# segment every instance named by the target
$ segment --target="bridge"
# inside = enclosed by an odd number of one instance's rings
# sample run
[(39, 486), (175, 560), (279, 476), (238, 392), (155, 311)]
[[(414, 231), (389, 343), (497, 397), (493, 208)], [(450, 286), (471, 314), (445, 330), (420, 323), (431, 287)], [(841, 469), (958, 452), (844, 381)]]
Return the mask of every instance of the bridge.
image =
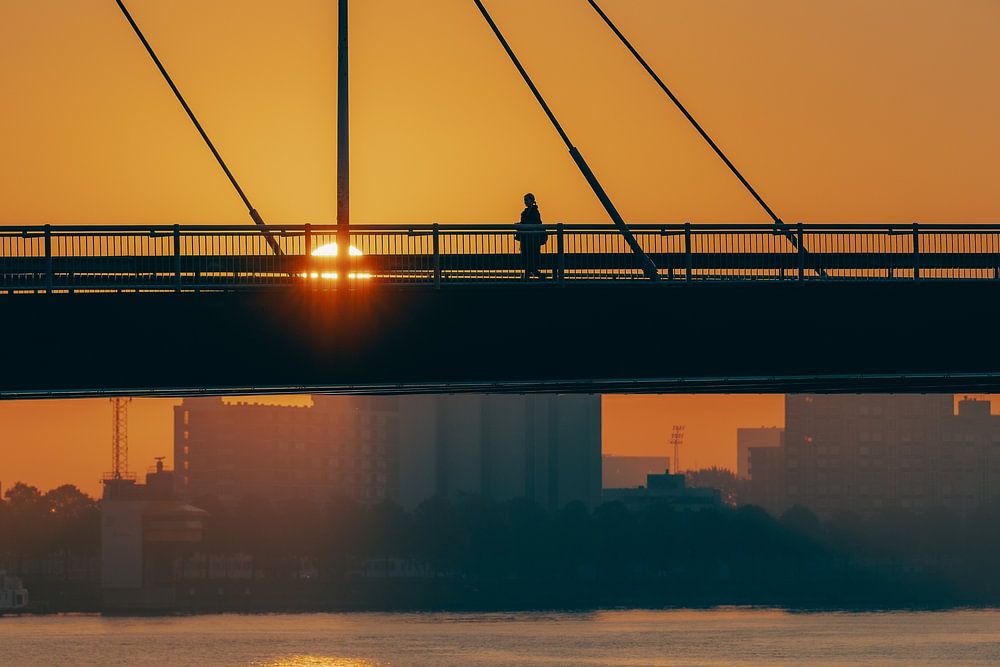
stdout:
[[(0, 381), (0, 398), (330, 392), (512, 391), (719, 392), (808, 391), (1000, 391), (1000, 361), (989, 343), (988, 316), (1000, 293), (1000, 225), (786, 225), (594, 0), (586, 2), (768, 216), (769, 225), (628, 225), (480, 0), (472, 0), (612, 222), (601, 225), (351, 225), (349, 205), (348, 0), (339, 0), (337, 225), (269, 225), (255, 208), (122, 0), (114, 1), (246, 208), (254, 226), (45, 226), (0, 228), (0, 348), (5, 352)], [(518, 240), (533, 236), (541, 242), (539, 267), (547, 278), (527, 280)]]
[(235, 227), (27, 227), (0, 232), (0, 345), (6, 352), (0, 392), (4, 398), (111, 395), (186, 395), (202, 393), (497, 391), (736, 392), (795, 391), (991, 391), (1000, 389), (1000, 365), (984, 324), (1000, 293), (1000, 226), (920, 225), (635, 225), (632, 231), (657, 267), (659, 280), (650, 281), (614, 226), (549, 225), (541, 263), (546, 279), (525, 281), (512, 226), (434, 225), (351, 227), (348, 279), (340, 279), (335, 226)]

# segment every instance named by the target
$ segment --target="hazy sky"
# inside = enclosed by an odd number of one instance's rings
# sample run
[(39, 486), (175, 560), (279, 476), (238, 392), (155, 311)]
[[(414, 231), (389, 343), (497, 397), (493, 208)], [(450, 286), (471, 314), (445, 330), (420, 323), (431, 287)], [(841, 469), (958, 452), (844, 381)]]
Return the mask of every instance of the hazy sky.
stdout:
[[(604, 0), (604, 7), (781, 215), (789, 222), (1000, 222), (999, 169), (1000, 67), (1000, 3), (995, 0)], [(605, 221), (602, 211), (470, 0), (355, 0), (352, 5), (352, 215), (355, 222), (513, 222), (524, 191), (535, 191), (547, 222)], [(248, 222), (242, 207), (111, 0), (0, 1), (0, 89), (4, 94), (0, 132), (0, 224)], [(336, 2), (322, 0), (131, 0), (128, 5), (259, 210), (273, 223), (332, 222), (334, 218)], [(494, 0), (486, 2), (540, 88), (624, 214), (632, 222), (758, 222), (767, 220), (582, 0)], [(47, 486), (67, 479), (87, 486), (106, 466), (110, 421), (107, 401), (0, 404), (0, 483), (20, 478)], [(732, 400), (679, 398), (610, 398), (606, 417), (609, 450), (651, 452), (662, 446), (671, 423), (688, 423), (692, 463), (732, 465), (736, 426), (781, 423), (781, 400), (773, 397)], [(169, 453), (170, 402), (140, 401), (133, 405), (133, 468), (142, 469), (153, 454)]]
[[(605, 8), (788, 221), (999, 221), (996, 155), (999, 151), (1000, 2), (993, 0), (605, 0)], [(353, 217), (357, 222), (512, 221), (524, 190), (534, 190), (548, 221), (603, 221), (605, 215), (470, 0), (356, 0), (352, 4)], [(0, 0), (0, 86), (4, 92), (1, 223), (148, 222), (245, 222), (245, 212), (111, 0), (44, 2)], [(329, 0), (130, 0), (129, 7), (265, 218), (283, 222), (328, 222), (334, 219), (336, 2)], [(493, 0), (486, 4), (628, 220), (636, 222), (767, 220), (582, 0)]]

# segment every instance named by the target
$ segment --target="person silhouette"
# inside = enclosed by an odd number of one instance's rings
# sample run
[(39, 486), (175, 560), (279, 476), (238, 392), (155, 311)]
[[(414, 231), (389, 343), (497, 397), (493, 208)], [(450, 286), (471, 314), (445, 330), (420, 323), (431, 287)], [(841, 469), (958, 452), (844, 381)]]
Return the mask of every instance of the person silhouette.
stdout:
[(539, 269), (541, 258), (541, 249), (547, 241), (547, 233), (542, 227), (542, 221), (535, 197), (532, 193), (528, 193), (524, 195), (525, 208), (520, 215), (520, 220), (517, 224), (518, 229), (515, 235), (515, 240), (520, 244), (520, 251), (524, 273), (523, 279), (528, 280), (532, 276), (542, 279), (546, 278)]

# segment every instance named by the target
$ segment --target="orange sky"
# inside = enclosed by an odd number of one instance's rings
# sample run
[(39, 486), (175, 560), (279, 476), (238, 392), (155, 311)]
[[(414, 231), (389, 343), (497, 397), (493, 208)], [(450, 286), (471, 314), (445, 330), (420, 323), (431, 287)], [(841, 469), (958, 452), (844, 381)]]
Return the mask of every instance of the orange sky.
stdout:
[[(604, 7), (769, 201), (789, 222), (1000, 222), (996, 154), (1000, 154), (999, 3), (994, 0), (875, 2), (868, 0), (604, 0)], [(527, 189), (536, 193), (547, 222), (606, 221), (600, 208), (470, 0), (355, 0), (352, 5), (352, 215), (355, 222), (511, 222)], [(0, 1), (0, 87), (4, 99), (0, 138), (0, 224), (141, 223), (247, 223), (245, 212), (111, 1), (44, 2)], [(329, 0), (130, 0), (129, 6), (260, 212), (272, 223), (326, 223), (334, 220), (335, 3)], [(494, 17), (626, 218), (633, 222), (761, 222), (767, 220), (581, 0), (489, 0)], [(107, 401), (0, 403), (0, 483), (21, 479), (45, 486), (72, 480), (91, 490), (106, 465), (110, 422)], [(670, 423), (688, 423), (690, 448), (684, 465), (732, 464), (736, 426), (781, 423), (781, 398), (618, 397), (607, 400), (607, 450), (656, 453)], [(133, 404), (132, 437), (135, 469), (170, 449), (170, 402), (145, 400)]]
[[(778, 211), (790, 221), (998, 222), (996, 155), (999, 151), (1000, 4), (993, 0), (874, 2), (867, 0), (605, 0), (605, 8)], [(606, 221), (604, 213), (470, 0), (355, 0), (352, 5), (352, 214), (355, 222), (509, 222), (516, 216), (524, 190), (535, 191), (547, 221)], [(0, 0), (0, 88), (3, 92), (0, 223), (246, 223), (245, 211), (111, 1), (37, 2)], [(131, 10), (265, 219), (277, 222), (332, 222), (334, 217), (336, 3), (329, 0), (130, 0)], [(491, 0), (494, 16), (628, 221), (640, 222), (766, 221), (744, 192), (582, 0)]]

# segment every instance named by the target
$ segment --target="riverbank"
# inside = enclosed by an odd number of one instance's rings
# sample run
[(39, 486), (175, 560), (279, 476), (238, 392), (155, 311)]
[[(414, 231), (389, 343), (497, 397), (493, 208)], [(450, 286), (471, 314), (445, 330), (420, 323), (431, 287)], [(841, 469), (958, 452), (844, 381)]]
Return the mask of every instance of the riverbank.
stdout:
[(189, 582), (173, 587), (171, 602), (154, 607), (106, 605), (100, 589), (94, 585), (46, 586), (32, 591), (32, 603), (27, 612), (38, 614), (80, 613), (194, 613), (397, 612), (464, 612), (591, 611), (603, 609), (702, 609), (724, 607), (775, 608), (800, 611), (914, 610), (1000, 607), (1000, 601), (959, 595), (945, 585), (924, 581), (871, 576), (865, 579), (829, 580), (811, 589), (803, 588), (800, 582), (789, 581), (785, 586), (755, 586), (750, 582), (731, 583), (659, 580), (608, 582), (582, 581), (563, 582), (461, 581), (448, 580), (301, 582)]

